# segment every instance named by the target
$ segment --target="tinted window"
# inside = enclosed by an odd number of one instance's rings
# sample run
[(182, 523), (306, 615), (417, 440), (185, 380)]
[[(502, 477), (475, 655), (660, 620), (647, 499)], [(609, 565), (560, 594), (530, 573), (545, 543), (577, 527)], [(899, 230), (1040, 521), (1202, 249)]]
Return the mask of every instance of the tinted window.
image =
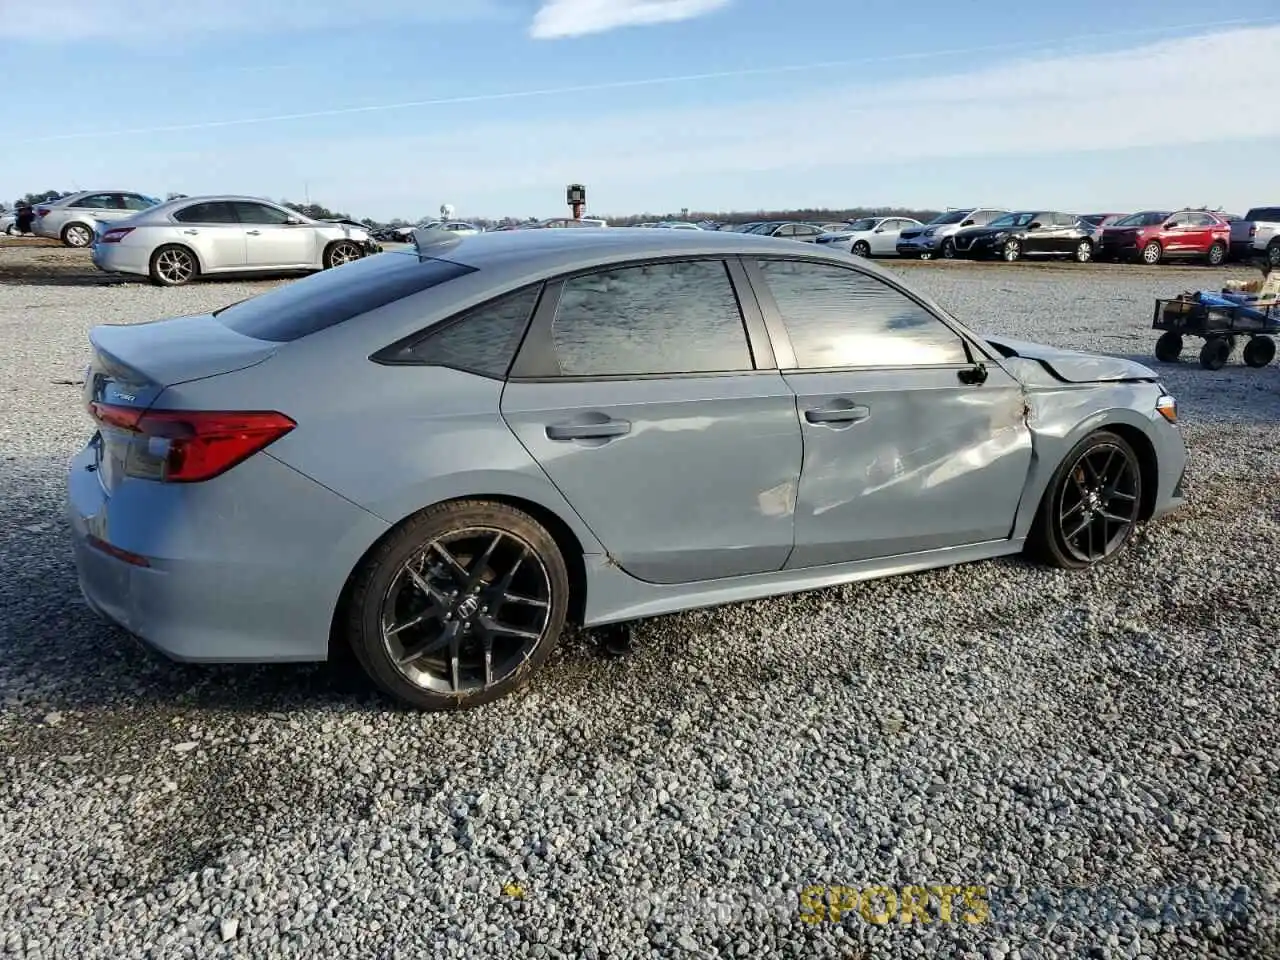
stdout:
[(285, 211), (259, 203), (236, 201), (232, 204), (237, 214), (240, 222), (256, 224), (284, 224), (292, 215)]
[(541, 289), (541, 284), (508, 295), (468, 312), (433, 329), (422, 337), (396, 346), (380, 353), (376, 358), (385, 362), (447, 366), (493, 377), (505, 377), (520, 343)]
[(835, 266), (797, 261), (766, 260), (759, 263), (787, 330), (800, 368), (933, 365), (969, 363), (963, 340), (926, 310), (878, 278)]
[(173, 214), (175, 220), (185, 223), (234, 224), (239, 222), (231, 205), (225, 202), (204, 202), (190, 205), (177, 211)]
[(975, 225), (987, 225), (993, 220), (1002, 215), (1000, 211), (980, 210), (975, 212), (971, 218)]
[(1265, 207), (1261, 208), (1254, 208), (1248, 211), (1244, 218), (1245, 220), (1269, 222), (1280, 222), (1280, 207)]
[(136, 211), (140, 211), (148, 209), (157, 203), (154, 199), (139, 195), (125, 194), (122, 197), (123, 204), (126, 209)]
[(436, 259), (421, 260), (412, 254), (383, 254), (362, 259), (335, 270), (327, 270), (221, 309), (213, 315), (235, 332), (263, 340), (282, 342), (297, 339), (471, 272), (474, 268)]
[(552, 339), (561, 374), (568, 376), (642, 375), (751, 370), (753, 365), (737, 300), (723, 261), (707, 260), (626, 267), (569, 279), (564, 284), (552, 330)]
[(109, 194), (101, 194), (88, 196), (72, 202), (68, 206), (74, 208), (97, 209), (111, 209), (116, 207), (113, 197)]

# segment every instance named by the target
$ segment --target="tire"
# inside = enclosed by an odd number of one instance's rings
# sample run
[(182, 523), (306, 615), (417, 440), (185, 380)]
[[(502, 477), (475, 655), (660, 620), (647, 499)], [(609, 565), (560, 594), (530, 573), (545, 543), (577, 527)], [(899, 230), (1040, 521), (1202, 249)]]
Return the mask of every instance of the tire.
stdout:
[(84, 224), (76, 223), (70, 223), (62, 230), (61, 237), (63, 243), (67, 246), (79, 249), (92, 245), (94, 237), (94, 232)]
[(1088, 239), (1082, 239), (1077, 245), (1073, 255), (1076, 262), (1081, 263), (1088, 263), (1092, 261), (1093, 257), (1093, 245)]
[(1251, 338), (1245, 345), (1242, 352), (1243, 362), (1248, 366), (1254, 368), (1261, 368), (1267, 366), (1274, 359), (1276, 352), (1276, 343), (1271, 337), (1264, 335), (1259, 335)]
[(1141, 512), (1142, 480), (1140, 463), (1131, 445), (1120, 435), (1100, 429), (1086, 437), (1073, 447), (1055, 471), (1044, 494), (1027, 543), (1027, 552), (1039, 561), (1064, 569), (1083, 569), (1107, 561), (1117, 554), (1134, 532)]
[(1140, 255), (1142, 262), (1148, 265), (1156, 265), (1160, 263), (1163, 257), (1163, 252), (1162, 247), (1159, 242), (1153, 240), (1144, 246)]
[(951, 238), (944, 239), (940, 248), (940, 256), (945, 259), (954, 259), (956, 255), (955, 244)]
[(323, 264), (325, 269), (330, 269), (362, 258), (365, 254), (363, 248), (352, 240), (340, 240), (329, 244), (324, 251)]
[(1280, 267), (1280, 238), (1272, 240), (1266, 250), (1266, 257), (1267, 261), (1272, 268)]
[(1016, 262), (1021, 258), (1022, 252), (1020, 242), (1014, 239), (1009, 239), (1001, 246), (1001, 258), (1007, 262)]
[(860, 240), (853, 244), (851, 251), (854, 255), (864, 258), (870, 258), (870, 248), (868, 242)]
[(1184, 343), (1182, 336), (1173, 331), (1166, 331), (1158, 338), (1155, 348), (1155, 357), (1163, 363), (1176, 363), (1183, 349)]
[(152, 255), (149, 266), (149, 275), (152, 282), (159, 286), (171, 287), (184, 285), (199, 277), (200, 271), (198, 259), (193, 251), (186, 247), (175, 244), (159, 247)]
[[(528, 514), (504, 504), (479, 500), (449, 502), (425, 509), (401, 524), (371, 552), (354, 573), (346, 608), (345, 636), (358, 661), (376, 685), (403, 703), (422, 710), (448, 710), (473, 707), (504, 697), (523, 686), (554, 649), (566, 621), (570, 589), (567, 567), (552, 535)], [(486, 637), (492, 653), (486, 670), (483, 649)], [(520, 603), (500, 602), (499, 597), (520, 596)], [(387, 621), (400, 625), (400, 630), (384, 630)], [(524, 631), (521, 636), (503, 634), (509, 630)]]
[(1232, 353), (1232, 344), (1227, 338), (1215, 336), (1207, 338), (1200, 353), (1200, 363), (1202, 367), (1212, 370), (1221, 369), (1226, 363)]
[(1207, 261), (1210, 266), (1221, 266), (1226, 262), (1227, 256), (1227, 246), (1219, 242), (1214, 242), (1210, 247), (1207, 254)]

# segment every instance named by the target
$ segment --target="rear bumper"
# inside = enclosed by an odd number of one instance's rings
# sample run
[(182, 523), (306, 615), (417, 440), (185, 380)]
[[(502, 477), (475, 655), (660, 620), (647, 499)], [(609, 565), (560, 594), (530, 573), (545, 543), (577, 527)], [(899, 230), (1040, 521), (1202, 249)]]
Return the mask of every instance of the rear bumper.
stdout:
[(92, 246), (92, 261), (97, 268), (106, 272), (145, 275), (149, 274), (149, 249), (120, 243), (105, 244), (98, 242)]
[[(79, 587), (90, 607), (173, 660), (201, 662), (270, 662), (326, 660), (331, 623), (342, 585), (366, 549), (387, 529), (387, 524), (264, 453), (256, 455), (220, 477), (202, 484), (161, 484), (150, 481), (128, 481), (107, 497), (94, 469), (95, 455), (88, 447), (72, 460), (68, 476), (67, 509)], [(113, 554), (121, 550), (139, 557), (140, 563)]]

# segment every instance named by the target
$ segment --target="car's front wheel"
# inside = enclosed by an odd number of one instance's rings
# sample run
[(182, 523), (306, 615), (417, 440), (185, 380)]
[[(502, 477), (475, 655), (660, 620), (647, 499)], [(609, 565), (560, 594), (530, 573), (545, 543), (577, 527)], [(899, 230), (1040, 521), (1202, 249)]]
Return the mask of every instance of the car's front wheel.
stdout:
[(1028, 543), (1028, 551), (1044, 562), (1067, 569), (1085, 568), (1109, 559), (1129, 540), (1139, 520), (1142, 494), (1142, 479), (1139, 461), (1131, 445), (1122, 437), (1110, 431), (1100, 430), (1081, 440), (1063, 460), (1051, 480), (1042, 500)]
[(342, 240), (329, 244), (324, 253), (324, 267), (327, 269), (339, 266), (360, 259), (364, 256), (364, 251), (357, 242)]
[(851, 251), (854, 255), (864, 258), (869, 258), (871, 253), (869, 244), (865, 241), (860, 240), (853, 244)]
[(1154, 265), (1159, 264), (1163, 256), (1162, 246), (1156, 241), (1151, 241), (1142, 248), (1141, 254), (1141, 258), (1144, 263), (1150, 265)]
[(385, 691), (409, 705), (428, 710), (454, 709), (479, 705), (499, 698), (521, 687), (551, 652), (566, 622), (570, 587), (566, 563), (552, 535), (530, 515), (505, 504), (487, 501), (456, 501), (430, 507), (412, 517), (381, 542), (355, 573), (348, 601), (346, 630), (351, 649), (372, 680)]
[(953, 239), (948, 238), (943, 240), (940, 250), (940, 255), (945, 259), (954, 259), (956, 256), (956, 249)]

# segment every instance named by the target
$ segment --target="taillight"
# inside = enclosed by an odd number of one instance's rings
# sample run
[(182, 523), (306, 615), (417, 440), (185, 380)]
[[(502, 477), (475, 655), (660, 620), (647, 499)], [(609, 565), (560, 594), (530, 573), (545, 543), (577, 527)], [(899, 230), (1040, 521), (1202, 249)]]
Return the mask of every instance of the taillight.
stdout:
[(42, 217), (49, 215), (50, 210), (49, 208), (39, 207), (35, 211), (37, 216)]
[(1250, 224), (1248, 232), (1248, 237), (1251, 239), (1256, 238), (1257, 228), (1256, 224)]
[(136, 442), (130, 443), (124, 469), (128, 475), (167, 482), (197, 482), (207, 480), (225, 472), (291, 431), (297, 424), (290, 418), (275, 411), (220, 411), (145, 410), (93, 401), (89, 406), (91, 415), (105, 427), (133, 434)]
[(118, 243), (136, 228), (130, 227), (112, 228), (103, 234), (100, 240), (101, 243)]

